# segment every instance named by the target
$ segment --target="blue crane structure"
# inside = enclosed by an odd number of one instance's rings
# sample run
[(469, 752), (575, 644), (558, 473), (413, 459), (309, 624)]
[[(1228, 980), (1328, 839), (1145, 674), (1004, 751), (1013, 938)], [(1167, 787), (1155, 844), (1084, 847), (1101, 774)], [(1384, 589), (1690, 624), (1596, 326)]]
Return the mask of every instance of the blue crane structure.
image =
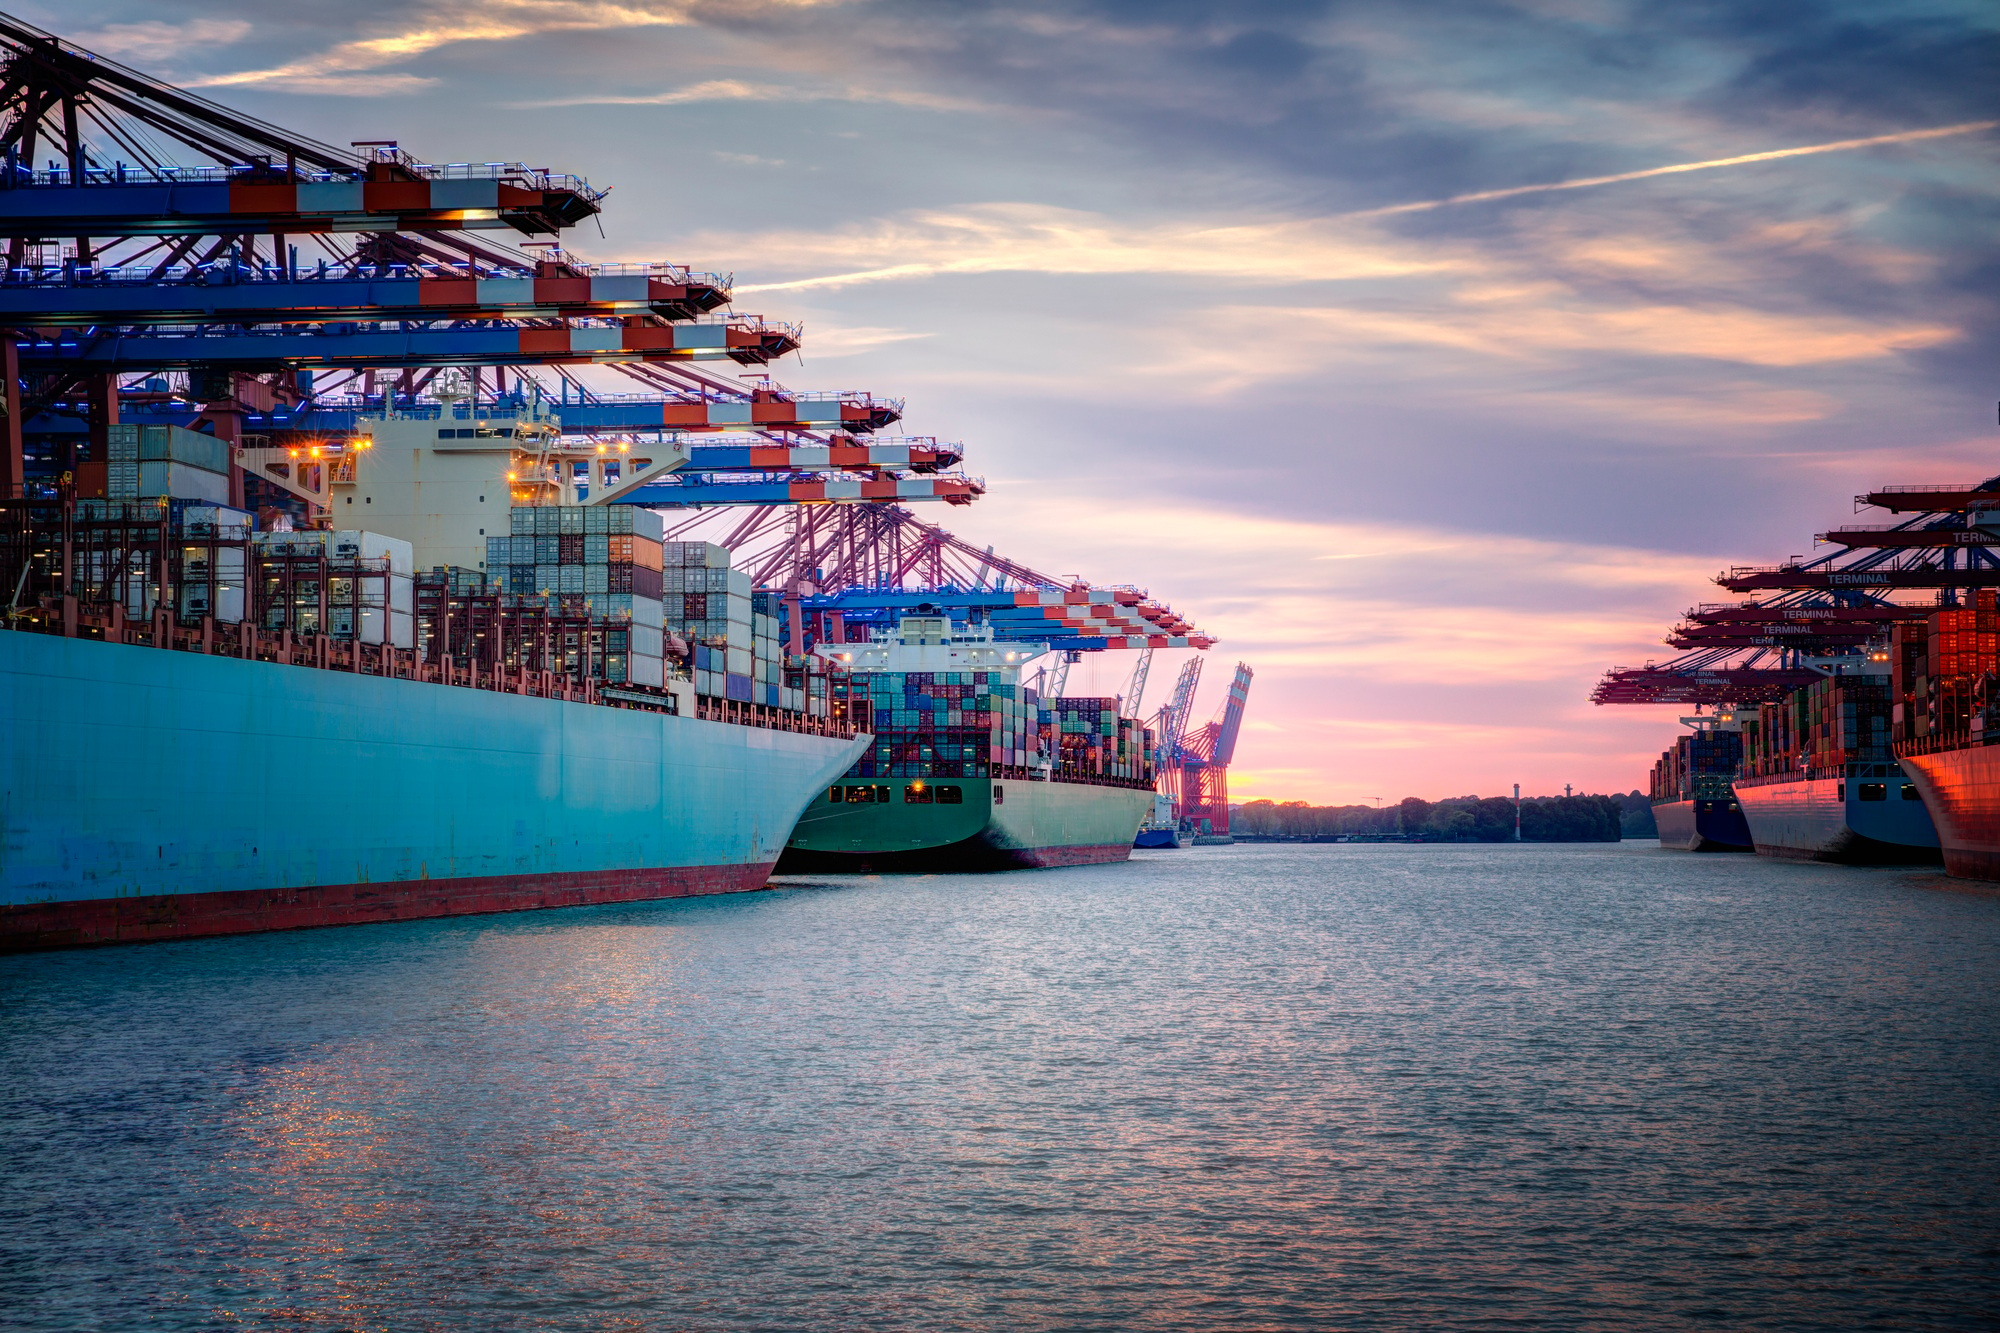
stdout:
[[(728, 312), (732, 279), (674, 264), (590, 265), (543, 241), (513, 251), (486, 237), (551, 237), (598, 212), (604, 194), (578, 177), (512, 162), (425, 164), (385, 139), (336, 148), (202, 99), (21, 22), (0, 15), (0, 234), (9, 245), (0, 294), (7, 393), (0, 487), (25, 485), (31, 460), (45, 479), (104, 456), (107, 427), (122, 420), (191, 426), (236, 444), (255, 434), (263, 444), (337, 458), (363, 413), (443, 411), (428, 392), (442, 373), (468, 376), (473, 404), (555, 392), (565, 434), (655, 436), (751, 431), (790, 450), (781, 460), (753, 447), (690, 453), (689, 463), (617, 498), (661, 508), (976, 499), (984, 485), (931, 458), (852, 448), (853, 439), (899, 420), (902, 403), (857, 393), (806, 393), (700, 375), (690, 362), (763, 366), (800, 346), (798, 326)], [(574, 374), (584, 366), (611, 366), (652, 392), (604, 395)], [(279, 494), (251, 478), (261, 497), (293, 507), (299, 493)]]
[[(985, 485), (960, 469), (964, 447), (920, 437), (873, 438), (903, 419), (903, 402), (859, 392), (796, 392), (759, 369), (802, 345), (798, 326), (730, 312), (733, 278), (674, 264), (588, 265), (561, 248), (561, 233), (599, 212), (605, 194), (578, 176), (514, 162), (428, 164), (388, 140), (325, 145), (176, 88), (0, 14), (0, 235), (8, 249), (0, 284), (0, 493), (12, 495), (105, 462), (110, 427), (128, 422), (172, 424), (211, 434), (229, 445), (231, 501), (277, 503), (318, 521), (325, 486), (292, 475), (339, 463), (369, 417), (436, 418), (441, 439), (523, 411), (558, 424), (568, 481), (591, 477), (592, 502), (639, 505), (687, 516), (670, 537), (721, 513), (732, 527), (722, 543), (750, 563), (755, 585), (782, 594), (791, 652), (864, 639), (912, 610), (937, 610), (1071, 660), (1081, 651), (1209, 646), (1214, 640), (1139, 589), (1048, 577), (915, 519), (909, 501), (971, 502)], [(638, 392), (610, 393), (583, 373), (628, 380)], [(725, 362), (753, 369), (726, 379), (706, 368)]]

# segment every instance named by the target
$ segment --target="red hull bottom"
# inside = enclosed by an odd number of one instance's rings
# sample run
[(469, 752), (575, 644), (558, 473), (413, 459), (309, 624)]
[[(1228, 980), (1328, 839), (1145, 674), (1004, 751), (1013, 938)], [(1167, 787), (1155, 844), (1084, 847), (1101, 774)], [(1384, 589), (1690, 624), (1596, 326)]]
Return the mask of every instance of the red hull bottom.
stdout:
[(146, 942), (327, 926), (350, 925), (743, 892), (763, 888), (773, 867), (765, 865), (693, 867), (487, 877), (55, 902), (0, 907), (0, 952)]
[(1101, 864), (1130, 860), (1130, 843), (1028, 848), (996, 848), (975, 837), (947, 846), (903, 852), (839, 853), (788, 848), (778, 863), (778, 873), (974, 873)]

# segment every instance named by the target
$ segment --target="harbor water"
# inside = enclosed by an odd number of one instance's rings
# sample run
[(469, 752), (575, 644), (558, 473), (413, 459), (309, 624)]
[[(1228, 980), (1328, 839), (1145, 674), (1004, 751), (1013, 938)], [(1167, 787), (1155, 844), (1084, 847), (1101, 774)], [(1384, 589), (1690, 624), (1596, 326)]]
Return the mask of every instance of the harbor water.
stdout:
[(1927, 872), (1696, 856), (1626, 845), (1242, 846), (1137, 853), (1130, 863), (1008, 875), (795, 878), (777, 892), (0, 958), (0, 1327), (11, 1329), (699, 1330), (1987, 1328), (2000, 1318), (2000, 901)]

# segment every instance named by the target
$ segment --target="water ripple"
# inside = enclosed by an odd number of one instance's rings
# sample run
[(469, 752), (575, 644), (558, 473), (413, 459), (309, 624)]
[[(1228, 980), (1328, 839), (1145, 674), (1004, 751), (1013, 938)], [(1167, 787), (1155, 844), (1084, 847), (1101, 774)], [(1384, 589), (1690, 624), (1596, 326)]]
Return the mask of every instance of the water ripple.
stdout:
[(1246, 847), (1146, 854), (1127, 865), (1005, 876), (800, 880), (781, 893), (0, 959), (0, 1327), (205, 1329), (233, 1325), (369, 1330), (832, 1329), (1943, 1329), (2000, 1325), (2000, 903), (1913, 875), (1674, 854), (1627, 847)]

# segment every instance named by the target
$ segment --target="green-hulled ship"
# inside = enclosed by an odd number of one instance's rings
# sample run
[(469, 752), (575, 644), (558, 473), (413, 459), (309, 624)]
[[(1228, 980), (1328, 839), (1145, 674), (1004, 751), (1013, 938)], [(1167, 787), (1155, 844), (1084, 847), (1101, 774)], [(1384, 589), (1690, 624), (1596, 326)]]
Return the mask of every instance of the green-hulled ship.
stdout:
[(872, 748), (842, 778), (821, 791), (799, 820), (777, 868), (782, 872), (979, 871), (1089, 864), (1126, 859), (1153, 800), (1153, 736), (1135, 719), (1119, 717), (1117, 699), (1040, 698), (1020, 681), (1022, 665), (1040, 651), (1034, 647), (994, 642), (987, 630), (958, 631), (945, 618), (904, 618), (895, 636), (882, 643), (829, 645), (822, 650), (831, 668), (834, 712), (875, 734)]

